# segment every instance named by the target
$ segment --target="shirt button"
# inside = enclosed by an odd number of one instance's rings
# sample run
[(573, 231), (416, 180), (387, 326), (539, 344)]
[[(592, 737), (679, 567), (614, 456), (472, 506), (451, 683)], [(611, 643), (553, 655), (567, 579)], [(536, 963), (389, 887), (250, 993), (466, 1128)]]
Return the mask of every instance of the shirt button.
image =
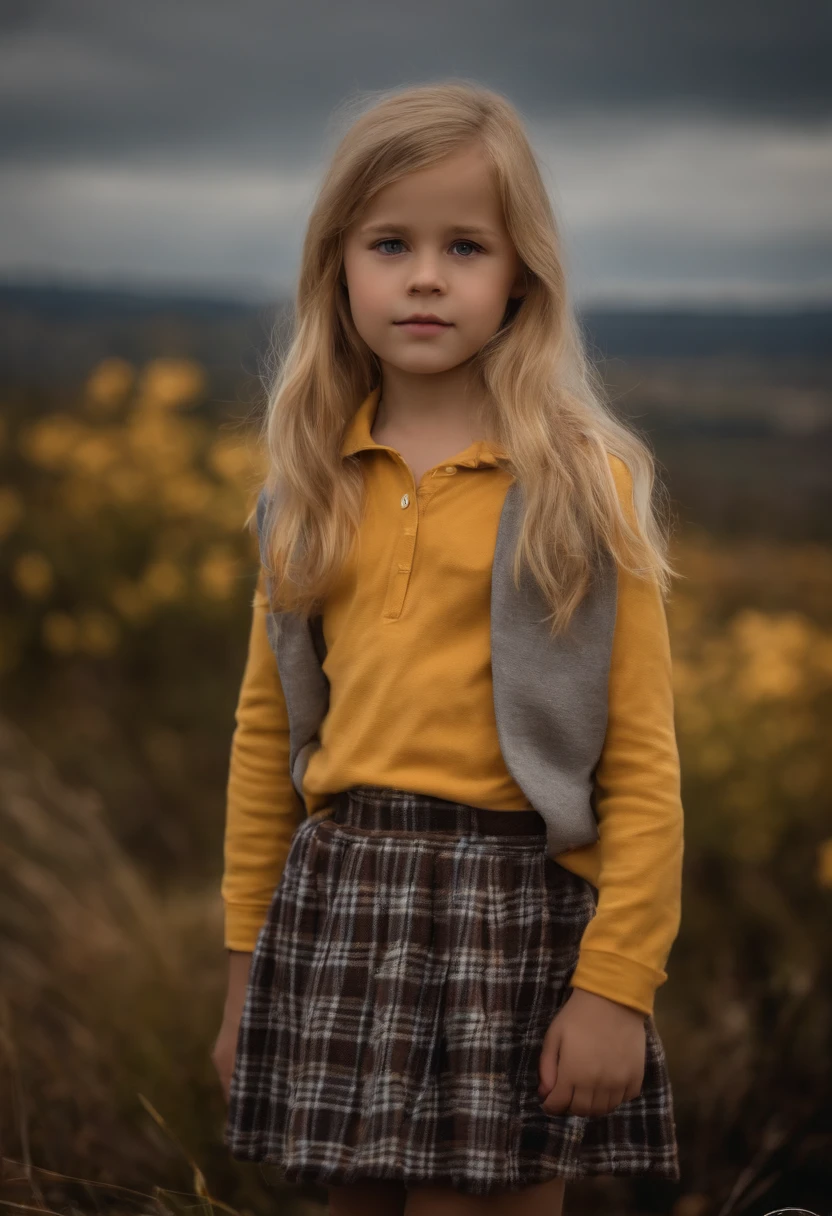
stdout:
[(401, 508), (406, 508), (409, 504), (409, 496), (406, 492), (402, 497), (400, 502)]
[(445, 466), (444, 471), (448, 474), (453, 474), (457, 471), (455, 466)]

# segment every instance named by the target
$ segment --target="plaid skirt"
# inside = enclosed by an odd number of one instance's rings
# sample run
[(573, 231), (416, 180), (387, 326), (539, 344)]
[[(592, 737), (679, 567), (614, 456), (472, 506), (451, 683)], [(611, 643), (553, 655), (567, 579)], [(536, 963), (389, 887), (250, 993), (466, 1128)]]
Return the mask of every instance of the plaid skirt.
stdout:
[(642, 1092), (604, 1116), (551, 1115), (540, 1109), (538, 1064), (545, 1033), (567, 996), (584, 929), (596, 910), (597, 888), (548, 858), (544, 822), (536, 811), (495, 811), (381, 786), (355, 785), (299, 825), (254, 950), (230, 1090), (224, 1142), (234, 1159), (273, 1164), (288, 1183), (342, 1184), (372, 1179), (448, 1186), (477, 1195), (516, 1189), (557, 1177), (652, 1174), (679, 1180), (672, 1096), (664, 1052), (652, 1017), (645, 1014), (646, 1056)]

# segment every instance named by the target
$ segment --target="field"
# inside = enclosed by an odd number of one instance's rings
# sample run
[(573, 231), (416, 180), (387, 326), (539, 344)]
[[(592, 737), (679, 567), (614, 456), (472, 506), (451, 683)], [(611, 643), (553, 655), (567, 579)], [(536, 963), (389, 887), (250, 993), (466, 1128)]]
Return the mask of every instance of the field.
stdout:
[[(0, 430), (0, 841), (0, 1077), (1, 1199), (12, 1210), (142, 1212), (179, 1210), (322, 1213), (322, 1192), (281, 1188), (276, 1179), (228, 1160), (221, 1143), (223, 1100), (208, 1057), (221, 1015), (226, 968), (219, 887), (228, 749), (245, 648), (257, 546), (242, 525), (261, 471), (255, 440), (263, 358), (241, 333), (263, 335), (263, 316), (239, 320), (136, 323), (130, 348), (97, 321), (42, 319), (18, 309), (14, 342), (0, 356), (5, 382)], [(681, 574), (669, 603), (686, 825), (684, 920), (655, 1009), (674, 1084), (684, 1180), (681, 1185), (580, 1183), (566, 1193), (571, 1212), (703, 1216), (754, 1215), (788, 1205), (826, 1212), (832, 1188), (832, 950), (832, 764), (828, 742), (832, 706), (832, 364), (813, 351), (730, 350), (608, 354), (602, 368), (616, 408), (648, 437), (669, 493), (674, 561)], [(211, 324), (223, 327), (224, 344), (205, 338)], [(64, 373), (48, 338), (60, 333)]]

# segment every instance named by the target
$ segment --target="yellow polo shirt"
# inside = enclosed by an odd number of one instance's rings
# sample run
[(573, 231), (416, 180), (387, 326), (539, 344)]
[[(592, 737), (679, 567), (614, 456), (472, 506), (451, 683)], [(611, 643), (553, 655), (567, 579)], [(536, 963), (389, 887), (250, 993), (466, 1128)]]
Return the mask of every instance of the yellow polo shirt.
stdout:
[[(336, 791), (361, 783), (397, 787), (508, 813), (531, 806), (505, 766), (498, 740), (491, 683), (490, 618), (491, 568), (501, 509), (512, 475), (496, 463), (497, 445), (480, 440), (425, 473), (418, 488), (402, 455), (370, 436), (380, 391), (377, 387), (361, 404), (342, 441), (342, 456), (359, 454), (367, 489), (360, 536), (324, 604), (325, 671), (330, 683), (330, 705), (304, 776), (303, 789), (310, 814), (327, 806)], [(668, 978), (664, 967), (680, 923), (683, 822), (667, 621), (659, 587), (619, 569), (617, 611), (610, 670), (608, 728), (596, 778), (600, 839), (593, 844), (558, 855), (557, 862), (598, 887), (598, 909), (584, 932), (572, 984), (652, 1014), (655, 990)], [(288, 719), (275, 659), (266, 632), (267, 603), (261, 569), (254, 597), (248, 656), (237, 705), (228, 776), (223, 894), (228, 949), (252, 951), (286, 860), (293, 833), (307, 812), (290, 779)], [(622, 460), (609, 458), (625, 508), (633, 519), (630, 475)]]

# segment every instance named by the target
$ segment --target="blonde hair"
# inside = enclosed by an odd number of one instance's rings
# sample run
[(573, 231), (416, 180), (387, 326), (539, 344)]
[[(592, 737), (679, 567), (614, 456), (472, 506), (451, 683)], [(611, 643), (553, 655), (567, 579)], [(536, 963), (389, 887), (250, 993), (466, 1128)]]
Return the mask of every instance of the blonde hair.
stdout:
[(525, 509), (512, 572), (517, 586), (524, 560), (541, 588), (550, 611), (551, 634), (564, 630), (588, 587), (595, 558), (605, 548), (630, 572), (656, 580), (665, 596), (674, 573), (667, 559), (667, 539), (653, 509), (654, 460), (646, 442), (612, 413), (599, 376), (588, 359), (567, 291), (556, 222), (538, 165), (517, 111), (502, 95), (464, 80), (456, 80), (384, 91), (377, 102), (354, 119), (335, 150), (312, 207), (303, 244), (291, 340), (274, 378), (261, 437), (267, 454), (265, 552), (273, 609), (316, 615), (353, 542), (362, 518), (363, 478), (358, 456), (340, 456), (342, 437), (357, 408), (380, 381), (380, 363), (353, 326), (342, 274), (343, 235), (378, 190), (475, 143), (482, 148), (494, 174), (508, 231), (525, 268), (527, 289), (524, 299), (510, 301), (501, 327), (474, 357), (483, 390), (483, 420), (507, 453), (499, 461), (522, 485)]

